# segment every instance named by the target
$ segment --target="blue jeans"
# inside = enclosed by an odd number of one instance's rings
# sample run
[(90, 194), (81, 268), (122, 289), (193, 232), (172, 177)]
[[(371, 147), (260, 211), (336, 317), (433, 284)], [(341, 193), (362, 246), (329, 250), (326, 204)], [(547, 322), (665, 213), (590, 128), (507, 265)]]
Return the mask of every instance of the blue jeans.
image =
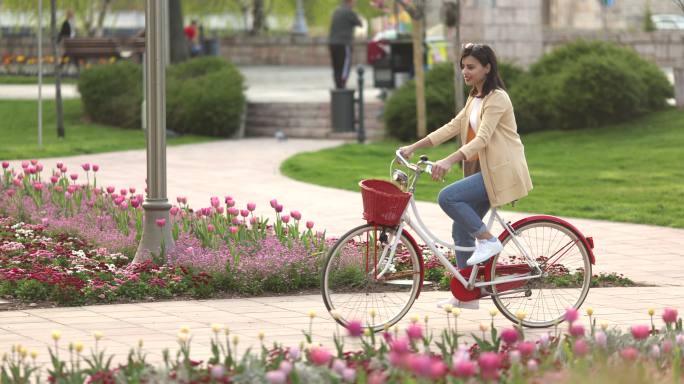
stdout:
[[(490, 208), (490, 204), (481, 173), (479, 172), (453, 183), (441, 190), (438, 197), (438, 204), (454, 222), (452, 228), (452, 235), (455, 245), (467, 247), (473, 247), (475, 243), (475, 237), (487, 231), (487, 228), (482, 219)], [(473, 252), (456, 251), (457, 265), (459, 269), (467, 267), (467, 260)]]

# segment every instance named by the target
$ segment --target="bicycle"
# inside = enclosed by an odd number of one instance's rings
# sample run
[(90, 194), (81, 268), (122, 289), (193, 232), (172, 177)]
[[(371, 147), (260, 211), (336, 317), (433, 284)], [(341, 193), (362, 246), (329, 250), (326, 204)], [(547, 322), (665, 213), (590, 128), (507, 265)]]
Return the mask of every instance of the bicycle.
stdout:
[[(419, 295), (424, 283), (425, 272), (423, 250), (407, 229), (411, 229), (452, 276), (450, 283), (451, 292), (460, 302), (490, 296), (498, 310), (507, 318), (516, 323), (519, 310), (527, 313), (521, 325), (533, 328), (549, 327), (562, 321), (567, 308), (579, 309), (588, 294), (595, 258), (593, 252), (593, 239), (585, 236), (569, 222), (553, 216), (541, 215), (527, 217), (512, 224), (503, 219), (496, 208), (491, 208), (487, 226), (490, 231), (495, 220), (505, 229), (499, 236), (504, 248), (501, 253), (480, 264), (460, 270), (455, 267), (440, 248), (445, 248), (449, 251), (473, 251), (476, 247), (463, 247), (445, 242), (436, 237), (422, 221), (414, 197), (417, 181), (422, 173), (430, 174), (434, 164), (424, 154), (415, 165), (406, 160), (398, 150), (390, 166), (390, 174), (394, 182), (370, 179), (360, 181), (366, 223), (350, 230), (330, 248), (322, 272), (321, 289), (324, 303), (334, 319), (344, 327), (352, 320), (362, 321), (365, 327), (377, 332), (395, 324), (407, 313)], [(394, 167), (397, 163), (409, 169), (408, 173)]]

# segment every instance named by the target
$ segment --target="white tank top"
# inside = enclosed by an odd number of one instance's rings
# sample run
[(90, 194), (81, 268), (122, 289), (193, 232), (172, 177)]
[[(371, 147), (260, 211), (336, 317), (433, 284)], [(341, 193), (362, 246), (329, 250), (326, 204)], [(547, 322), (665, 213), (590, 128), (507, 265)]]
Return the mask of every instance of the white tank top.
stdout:
[(473, 97), (471, 112), (469, 118), (470, 125), (475, 133), (477, 131), (479, 123), (479, 119), (482, 103), (483, 98)]

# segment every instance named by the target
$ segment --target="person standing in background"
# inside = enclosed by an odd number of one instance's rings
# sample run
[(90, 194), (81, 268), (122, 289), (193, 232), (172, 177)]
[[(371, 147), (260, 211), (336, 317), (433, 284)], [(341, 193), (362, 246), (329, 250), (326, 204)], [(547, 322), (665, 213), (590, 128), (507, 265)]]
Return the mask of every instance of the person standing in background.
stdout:
[(62, 24), (59, 34), (57, 39), (58, 43), (67, 38), (72, 38), (76, 36), (76, 30), (74, 20), (74, 11), (70, 9), (66, 11), (66, 18)]
[(333, 70), (335, 85), (336, 89), (344, 89), (350, 72), (352, 57), (352, 45), (354, 34), (354, 28), (362, 26), (361, 21), (358, 16), (353, 10), (355, 4), (355, 0), (342, 0), (341, 4), (333, 13), (329, 36), (329, 46)]

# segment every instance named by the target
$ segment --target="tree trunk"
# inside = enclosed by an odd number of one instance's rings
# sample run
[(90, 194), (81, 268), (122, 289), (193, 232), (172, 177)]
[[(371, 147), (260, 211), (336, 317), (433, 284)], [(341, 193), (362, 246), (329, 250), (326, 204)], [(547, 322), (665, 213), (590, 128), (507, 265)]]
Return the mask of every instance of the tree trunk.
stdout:
[(189, 58), (189, 45), (183, 29), (183, 20), (181, 0), (169, 0), (168, 6), (169, 8), (169, 28), (170, 50), (170, 59), (171, 63), (176, 63), (184, 61)]
[(417, 123), (417, 137), (422, 138), (427, 135), (426, 120), (426, 106), (425, 93), (423, 49), (423, 32), (425, 20), (424, 16), (412, 21), (413, 26), (412, 30), (413, 44), (413, 57), (415, 77), (416, 101)]
[(461, 45), (460, 38), (461, 0), (456, 1), (456, 18), (455, 22), (453, 43), (454, 49), (454, 79), (455, 101), (455, 105), (456, 109), (454, 113), (458, 114), (465, 104), (464, 95), (464, 80), (461, 72), (460, 63), (460, 53)]
[(63, 118), (63, 111), (61, 91), (61, 56), (58, 51), (57, 36), (58, 38), (56, 23), (56, 0), (51, 0), (51, 41), (52, 51), (54, 59), (55, 87), (56, 92), (55, 96), (56, 112), (57, 134), (58, 138), (64, 138), (65, 134)]
[(102, 37), (104, 33), (104, 29), (103, 31), (105, 17), (108, 12), (111, 5), (111, 0), (102, 0), (102, 5), (99, 12), (95, 32), (95, 37)]
[(260, 35), (265, 31), (266, 27), (266, 17), (264, 4), (264, 0), (253, 0), (253, 9), (252, 7), (253, 15), (253, 23), (252, 28), (250, 32), (251, 35)]

